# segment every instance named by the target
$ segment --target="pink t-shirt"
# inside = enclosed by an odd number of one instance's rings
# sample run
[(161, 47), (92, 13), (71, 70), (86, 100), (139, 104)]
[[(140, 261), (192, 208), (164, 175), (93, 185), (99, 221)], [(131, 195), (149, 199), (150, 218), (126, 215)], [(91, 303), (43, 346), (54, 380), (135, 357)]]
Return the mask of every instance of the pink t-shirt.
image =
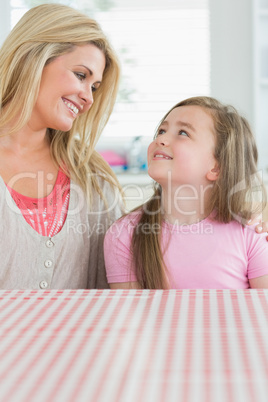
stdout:
[[(244, 227), (234, 220), (228, 224), (216, 222), (207, 218), (197, 224), (189, 225), (172, 225), (164, 221), (162, 231), (162, 250), (166, 250), (164, 254), (164, 259), (168, 270), (171, 289), (244, 289), (249, 288), (249, 279), (268, 275), (268, 245), (265, 239), (266, 235), (257, 234), (251, 226)], [(108, 283), (116, 283), (136, 281), (135, 273), (131, 269), (130, 247), (133, 230), (139, 219), (139, 212), (134, 212), (114, 222), (106, 234), (104, 244), (104, 252)], [(149, 227), (142, 228), (138, 226), (138, 230), (143, 230), (148, 233)]]

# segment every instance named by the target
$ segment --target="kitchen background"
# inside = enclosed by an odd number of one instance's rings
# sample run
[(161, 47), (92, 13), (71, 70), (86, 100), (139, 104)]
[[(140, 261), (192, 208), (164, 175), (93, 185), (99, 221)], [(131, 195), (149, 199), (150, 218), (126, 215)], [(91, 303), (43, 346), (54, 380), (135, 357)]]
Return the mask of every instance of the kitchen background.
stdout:
[[(140, 203), (152, 193), (152, 182), (146, 173), (146, 149), (152, 138), (158, 122), (166, 111), (177, 102), (187, 97), (201, 94), (214, 96), (224, 102), (233, 104), (250, 122), (256, 135), (260, 155), (259, 168), (265, 182), (268, 186), (268, 0), (68, 0), (58, 0), (57, 2), (75, 7), (97, 19), (117, 51), (121, 60), (123, 77), (117, 102), (113, 115), (98, 144), (97, 149), (109, 162), (116, 172), (128, 198), (127, 203), (129, 209)], [(53, 2), (48, 0), (1, 0), (0, 29), (0, 45), (10, 30), (27, 9), (38, 4)]]

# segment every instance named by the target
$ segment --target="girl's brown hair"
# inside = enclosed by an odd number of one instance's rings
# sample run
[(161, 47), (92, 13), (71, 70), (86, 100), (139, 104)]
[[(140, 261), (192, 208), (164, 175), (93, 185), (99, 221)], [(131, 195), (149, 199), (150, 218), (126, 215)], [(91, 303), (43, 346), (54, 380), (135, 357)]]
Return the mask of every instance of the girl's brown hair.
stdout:
[[(94, 95), (94, 102), (89, 111), (76, 118), (71, 130), (67, 132), (56, 130), (48, 130), (48, 138), (50, 139), (52, 156), (57, 165), (62, 167), (83, 189), (89, 201), (92, 193), (92, 186), (101, 194), (100, 188), (96, 172), (103, 174), (109, 182), (118, 184), (117, 179), (108, 165), (94, 150), (97, 141), (112, 112), (117, 94), (120, 75), (120, 69), (117, 57), (108, 40), (96, 21), (70, 7), (58, 4), (44, 4), (33, 8), (26, 12), (10, 33), (0, 49), (0, 129), (1, 135), (9, 134), (22, 128), (29, 120), (38, 95), (41, 78), (44, 67), (52, 60), (59, 56), (72, 51), (74, 47), (89, 44), (94, 44), (105, 54), (106, 64), (101, 85)], [(12, 126), (11, 122), (16, 118), (16, 124)]]
[[(183, 106), (199, 106), (209, 112), (213, 120), (216, 142), (214, 155), (219, 167), (219, 176), (213, 185), (207, 207), (207, 215), (213, 213), (213, 219), (219, 222), (227, 223), (233, 220), (237, 220), (243, 225), (254, 214), (261, 213), (265, 205), (266, 199), (265, 189), (257, 172), (257, 164), (258, 154), (255, 140), (247, 120), (239, 115), (235, 107), (224, 105), (212, 97), (192, 97), (177, 104), (169, 110), (160, 122), (159, 127), (173, 109)], [(161, 187), (156, 183), (154, 195), (142, 208), (141, 218), (137, 226), (138, 230), (133, 231), (132, 248), (133, 262), (140, 288), (164, 289), (169, 287), (168, 276), (163, 257), (164, 252), (161, 247), (161, 229), (163, 217), (163, 212), (161, 208)], [(141, 230), (144, 224), (147, 229), (146, 231)], [(255, 196), (262, 194), (261, 199)], [(148, 227), (152, 229), (148, 235)], [(158, 227), (158, 232), (154, 229)]]

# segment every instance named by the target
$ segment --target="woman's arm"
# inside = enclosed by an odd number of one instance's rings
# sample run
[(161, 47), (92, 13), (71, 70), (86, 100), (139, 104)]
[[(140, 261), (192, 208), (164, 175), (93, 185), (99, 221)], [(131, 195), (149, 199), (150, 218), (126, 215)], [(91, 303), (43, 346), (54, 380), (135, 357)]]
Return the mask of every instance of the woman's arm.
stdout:
[[(256, 226), (255, 231), (258, 233), (263, 233), (268, 232), (268, 222), (261, 222)], [(268, 241), (268, 236), (266, 236), (266, 241)]]
[(249, 279), (250, 288), (260, 288), (267, 289), (268, 287), (268, 275), (264, 275), (256, 278)]
[[(256, 217), (248, 222), (248, 225), (256, 225), (255, 230), (258, 234), (268, 232), (268, 221), (263, 221), (262, 222), (261, 217)], [(268, 240), (268, 235), (266, 238), (267, 242)]]

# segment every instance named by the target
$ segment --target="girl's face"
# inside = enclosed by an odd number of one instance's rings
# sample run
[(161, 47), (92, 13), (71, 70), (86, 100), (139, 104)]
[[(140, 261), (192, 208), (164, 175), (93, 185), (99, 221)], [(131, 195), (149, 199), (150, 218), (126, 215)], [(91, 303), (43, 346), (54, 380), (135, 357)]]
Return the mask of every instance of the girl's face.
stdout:
[(214, 157), (215, 143), (214, 127), (213, 120), (209, 113), (201, 107), (197, 106), (181, 106), (172, 110), (159, 128), (156, 139), (149, 145), (148, 152), (148, 174), (164, 188), (169, 184), (177, 186), (186, 185), (192, 185), (196, 188), (200, 186), (209, 184), (212, 180), (216, 180), (218, 173), (217, 164)]
[(73, 51), (58, 57), (45, 66), (43, 71), (39, 93), (29, 124), (33, 130), (41, 130), (45, 128), (51, 128), (63, 131), (70, 130), (76, 117), (88, 111), (93, 103), (93, 94), (100, 86), (106, 62), (105, 57), (102, 51), (92, 44), (76, 46)]

